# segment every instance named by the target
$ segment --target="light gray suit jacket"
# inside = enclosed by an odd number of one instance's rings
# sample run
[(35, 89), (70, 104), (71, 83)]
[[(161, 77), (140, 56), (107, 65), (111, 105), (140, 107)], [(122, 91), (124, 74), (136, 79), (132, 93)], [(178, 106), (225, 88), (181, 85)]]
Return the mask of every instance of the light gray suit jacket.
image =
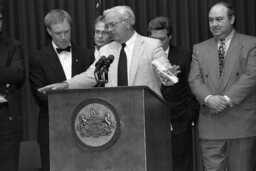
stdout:
[[(256, 38), (254, 37), (241, 34), (235, 32), (232, 39), (224, 60), (224, 67), (221, 79), (219, 73), (218, 53), (217, 46), (217, 41), (213, 38), (198, 44), (194, 45), (189, 82), (193, 93), (194, 93), (201, 104), (201, 107), (199, 119), (199, 134), (200, 138), (209, 139), (218, 139), (241, 138), (256, 136)], [(233, 107), (228, 108), (217, 114), (210, 114), (208, 107), (204, 105), (204, 99), (209, 95), (227, 95), (237, 104)]]
[[(160, 41), (137, 34), (131, 60), (129, 77), (128, 84), (130, 86), (135, 86), (142, 85), (150, 87), (154, 91), (161, 96), (160, 87), (161, 83), (159, 78), (157, 74), (154, 70), (151, 62), (156, 59), (160, 61), (161, 63), (166, 64), (170, 64), (164, 51), (161, 47)], [(108, 82), (105, 87), (112, 87), (117, 86), (117, 73), (119, 56), (121, 48), (120, 44), (116, 42), (113, 42), (107, 45), (106, 45), (100, 49), (100, 56), (104, 56), (108, 57), (110, 55), (114, 55), (114, 62), (110, 65), (108, 75)], [(80, 74), (67, 81), (69, 84), (69, 88), (73, 89), (76, 88), (82, 88), (91, 87), (95, 85), (96, 81), (94, 77), (95, 64), (98, 60), (97, 58), (94, 63), (91, 65), (87, 71)]]

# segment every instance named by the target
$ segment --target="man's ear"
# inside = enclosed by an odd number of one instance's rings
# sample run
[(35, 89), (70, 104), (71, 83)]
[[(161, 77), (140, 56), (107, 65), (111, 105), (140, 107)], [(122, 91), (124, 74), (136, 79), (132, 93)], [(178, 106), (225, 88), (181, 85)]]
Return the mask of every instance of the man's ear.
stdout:
[(235, 17), (234, 14), (231, 18), (231, 20), (230, 20), (232, 25), (233, 25), (235, 21)]
[(52, 36), (52, 33), (50, 29), (48, 28), (47, 27), (47, 31), (50, 36)]
[(172, 38), (172, 34), (171, 35), (170, 34), (168, 38), (170, 42)]

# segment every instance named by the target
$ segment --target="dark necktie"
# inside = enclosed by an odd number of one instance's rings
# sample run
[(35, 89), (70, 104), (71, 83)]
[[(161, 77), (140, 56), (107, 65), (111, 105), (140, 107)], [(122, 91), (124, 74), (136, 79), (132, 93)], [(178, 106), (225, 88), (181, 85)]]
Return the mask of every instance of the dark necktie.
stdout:
[(64, 52), (70, 52), (71, 46), (67, 46), (66, 48), (56, 48), (56, 50), (58, 54)]
[(127, 70), (127, 57), (125, 52), (124, 49), (126, 45), (127, 44), (123, 43), (122, 46), (119, 59), (118, 68), (118, 86), (126, 86), (128, 85)]
[(220, 76), (221, 76), (223, 69), (224, 65), (224, 61), (225, 49), (225, 40), (223, 39), (219, 40), (221, 41), (218, 51), (219, 61), (219, 72)]

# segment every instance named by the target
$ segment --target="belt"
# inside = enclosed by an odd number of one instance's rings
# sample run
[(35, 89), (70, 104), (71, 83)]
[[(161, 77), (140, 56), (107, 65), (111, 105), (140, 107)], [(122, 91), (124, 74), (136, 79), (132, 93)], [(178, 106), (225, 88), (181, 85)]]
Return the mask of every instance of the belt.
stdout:
[(2, 102), (4, 103), (0, 103), (0, 108), (5, 108), (9, 106), (8, 103), (9, 102)]

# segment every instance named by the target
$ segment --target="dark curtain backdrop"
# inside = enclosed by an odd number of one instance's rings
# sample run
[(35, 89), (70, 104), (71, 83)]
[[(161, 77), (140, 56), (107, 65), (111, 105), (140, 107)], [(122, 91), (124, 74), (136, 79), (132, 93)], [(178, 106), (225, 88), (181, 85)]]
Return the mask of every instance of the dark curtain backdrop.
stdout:
[[(191, 50), (193, 44), (204, 40), (210, 38), (207, 19), (209, 8), (216, 0), (8, 0), (4, 2), (6, 6), (5, 17), (5, 27), (3, 31), (4, 34), (18, 40), (22, 43), (25, 59), (26, 71), (28, 74), (28, 66), (29, 58), (33, 52), (46, 45), (50, 40), (44, 27), (43, 18), (48, 11), (54, 8), (61, 8), (67, 10), (71, 15), (73, 20), (72, 27), (72, 41), (90, 49), (93, 45), (93, 33), (92, 31), (94, 19), (105, 9), (118, 5), (130, 5), (135, 12), (136, 18), (135, 30), (142, 35), (147, 35), (147, 23), (153, 18), (157, 16), (167, 16), (172, 22), (174, 30), (173, 43)], [(255, 0), (225, 0), (232, 3), (235, 8), (236, 16), (236, 28), (239, 32), (256, 36), (256, 16), (255, 14), (256, 4)], [(23, 101), (24, 107), (22, 112), (23, 118), (24, 140), (32, 140), (36, 139), (37, 123), (37, 108), (31, 93), (27, 75), (26, 81), (23, 87)]]

